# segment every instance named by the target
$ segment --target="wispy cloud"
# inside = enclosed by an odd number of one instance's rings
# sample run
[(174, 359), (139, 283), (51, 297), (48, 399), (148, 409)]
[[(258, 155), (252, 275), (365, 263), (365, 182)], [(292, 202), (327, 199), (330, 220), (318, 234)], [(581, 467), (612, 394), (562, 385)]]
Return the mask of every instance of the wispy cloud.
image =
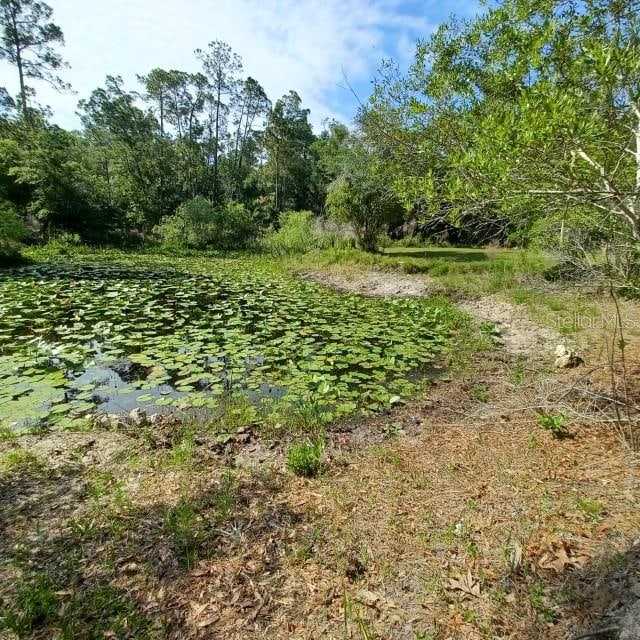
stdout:
[[(327, 116), (347, 120), (355, 114), (357, 103), (343, 87), (343, 71), (360, 92), (366, 93), (367, 83), (382, 58), (392, 57), (405, 61), (416, 38), (427, 35), (442, 17), (435, 2), (418, 2), (413, 0), (233, 0), (111, 0), (107, 3), (87, 3), (82, 0), (50, 0), (55, 19), (65, 33), (67, 45), (63, 53), (73, 67), (63, 74), (77, 92), (77, 96), (55, 94), (44, 87), (38, 87), (39, 100), (52, 106), (60, 123), (69, 126), (78, 124), (74, 114), (76, 102), (102, 83), (106, 74), (122, 75), (130, 87), (135, 87), (135, 75), (145, 73), (155, 66), (192, 70), (199, 68), (192, 51), (215, 39), (226, 41), (244, 60), (245, 73), (259, 79), (273, 100), (293, 88), (300, 93), (316, 124)], [(16, 90), (12, 71), (3, 64), (0, 68), (0, 84)]]

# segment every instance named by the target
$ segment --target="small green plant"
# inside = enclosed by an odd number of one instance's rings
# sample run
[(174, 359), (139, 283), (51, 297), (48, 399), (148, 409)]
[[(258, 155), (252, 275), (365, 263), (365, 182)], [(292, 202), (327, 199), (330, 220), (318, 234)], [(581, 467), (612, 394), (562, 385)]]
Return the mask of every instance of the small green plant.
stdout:
[(422, 490), (428, 488), (429, 484), (428, 479), (424, 473), (412, 472), (410, 478), (410, 483), (412, 488), (418, 490)]
[(0, 425), (0, 442), (4, 441), (8, 441), (13, 439), (17, 437), (17, 434), (11, 429), (7, 426), (3, 425)]
[(237, 497), (234, 491), (235, 481), (235, 477), (230, 471), (226, 471), (221, 477), (219, 489), (213, 495), (212, 503), (216, 511), (216, 517), (215, 519), (218, 524), (224, 520), (231, 512), (237, 501)]
[(386, 426), (383, 430), (384, 437), (390, 439), (396, 438), (405, 435), (406, 433), (403, 423), (399, 422), (394, 422)]
[(447, 526), (444, 530), (440, 532), (439, 537), (441, 543), (447, 546), (451, 545), (455, 541), (456, 537), (455, 525), (452, 524)]
[(538, 439), (535, 434), (531, 434), (528, 438), (527, 441), (527, 445), (530, 450), (534, 451), (538, 449), (540, 445), (540, 443)]
[(33, 579), (23, 581), (19, 583), (11, 601), (0, 608), (0, 628), (8, 629), (20, 637), (30, 632), (40, 625), (45, 624), (54, 619), (59, 608), (59, 601), (55, 594), (53, 585), (42, 576), (34, 576)]
[(19, 449), (6, 452), (0, 459), (0, 470), (3, 474), (7, 474), (11, 472), (22, 471), (30, 471), (35, 472), (43, 469), (45, 465), (42, 460), (32, 452), (25, 449)]
[(436, 624), (434, 621), (434, 627), (432, 631), (420, 630), (414, 631), (414, 636), (413, 640), (432, 640), (437, 637), (438, 633)]
[(110, 495), (116, 486), (117, 482), (112, 474), (105, 472), (96, 472), (89, 477), (87, 481), (87, 491), (92, 501), (97, 505), (101, 503), (103, 499)]
[(503, 586), (498, 586), (492, 591), (490, 596), (493, 601), (501, 604), (505, 601), (505, 597), (507, 594), (507, 589)]
[(398, 452), (393, 450), (390, 446), (380, 445), (376, 445), (372, 450), (374, 457), (381, 462), (389, 464), (399, 470), (403, 464), (402, 458)]
[(588, 497), (584, 498), (578, 499), (577, 503), (578, 507), (592, 526), (597, 525), (603, 518), (605, 514), (605, 510), (604, 505), (600, 502)]
[(510, 372), (510, 380), (512, 384), (516, 386), (520, 386), (523, 384), (525, 377), (525, 362), (523, 358), (518, 358)]
[(179, 441), (175, 443), (172, 449), (171, 462), (176, 467), (183, 468), (190, 468), (192, 465), (195, 446), (194, 438), (192, 433), (186, 433)]
[(345, 590), (343, 601), (343, 607), (345, 636), (349, 638), (353, 636), (350, 630), (350, 623), (351, 621), (355, 622), (359, 635), (362, 640), (372, 640), (374, 636), (366, 621), (362, 617), (356, 606)]
[(301, 431), (315, 438), (319, 438), (323, 436), (326, 430), (326, 424), (332, 419), (332, 415), (328, 409), (327, 405), (319, 397), (314, 396), (295, 405), (286, 415), (285, 420), (288, 426), (295, 431)]
[(232, 437), (241, 429), (250, 429), (260, 422), (258, 409), (250, 401), (247, 397), (240, 395), (227, 395), (222, 397), (219, 406), (216, 408), (209, 425), (209, 429), (218, 433), (218, 442), (225, 442)]
[(151, 622), (141, 615), (134, 602), (114, 588), (102, 585), (83, 585), (72, 591), (61, 591), (59, 584), (46, 574), (28, 572), (16, 583), (10, 594), (0, 605), (0, 629), (10, 632), (10, 637), (53, 637), (66, 639), (77, 638), (132, 637), (150, 640), (153, 636)]
[(320, 471), (321, 465), (321, 461), (325, 446), (324, 442), (320, 440), (314, 442), (308, 441), (299, 441), (292, 444), (288, 453), (288, 467), (297, 475), (304, 477), (313, 477)]
[(520, 287), (511, 290), (511, 297), (516, 303), (520, 304), (524, 304), (528, 302), (532, 299), (534, 294), (530, 290)]
[(181, 499), (177, 504), (168, 511), (165, 521), (164, 529), (171, 537), (174, 547), (181, 555), (187, 567), (192, 569), (197, 558), (197, 551), (201, 535), (201, 531), (198, 520), (196, 511), (192, 503), (185, 499)]
[(70, 519), (68, 523), (73, 540), (78, 544), (80, 544), (89, 540), (98, 533), (99, 529), (96, 519), (92, 516), (79, 516)]
[(492, 336), (497, 337), (501, 336), (501, 332), (499, 328), (495, 323), (488, 321), (483, 321), (480, 328), (485, 333)]
[(472, 400), (482, 403), (488, 402), (489, 398), (489, 393), (485, 386), (478, 383), (474, 383), (469, 390), (469, 395)]
[(314, 549), (312, 544), (308, 541), (303, 541), (296, 546), (289, 554), (287, 559), (290, 564), (295, 565), (303, 564), (314, 556)]
[(473, 558), (478, 558), (481, 554), (480, 548), (476, 544), (476, 543), (469, 539), (462, 540), (462, 544), (467, 553)]
[(539, 414), (538, 421), (539, 425), (550, 432), (554, 437), (560, 439), (566, 437), (568, 434), (568, 430), (566, 424), (567, 419), (565, 415), (561, 413), (554, 414), (546, 413), (547, 412)]
[(553, 610), (546, 605), (544, 597), (544, 586), (542, 582), (538, 581), (533, 585), (529, 594), (529, 598), (532, 608), (539, 614), (543, 616), (546, 621), (553, 621)]
[(471, 609), (464, 607), (463, 606), (461, 612), (465, 621), (469, 623), (473, 623), (475, 622), (477, 618), (475, 612), (474, 613)]

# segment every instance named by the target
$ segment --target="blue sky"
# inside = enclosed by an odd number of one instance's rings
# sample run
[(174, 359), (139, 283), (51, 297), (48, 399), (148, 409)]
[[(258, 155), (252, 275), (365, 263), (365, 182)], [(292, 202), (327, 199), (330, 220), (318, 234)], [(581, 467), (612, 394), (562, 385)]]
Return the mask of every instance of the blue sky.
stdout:
[[(324, 118), (332, 117), (347, 122), (354, 116), (358, 105), (353, 95), (344, 88), (343, 71), (363, 101), (369, 94), (373, 77), (381, 59), (391, 57), (405, 67), (410, 61), (416, 39), (425, 37), (452, 14), (471, 15), (477, 8), (476, 0), (443, 1), (425, 0), (111, 0), (107, 2), (80, 0), (48, 0), (54, 11), (54, 20), (65, 32), (66, 46), (60, 51), (71, 66), (60, 75), (74, 87), (75, 94), (58, 94), (45, 85), (34, 83), (40, 103), (49, 105), (53, 109), (55, 121), (66, 128), (79, 126), (75, 112), (78, 99), (86, 97), (93, 88), (102, 85), (107, 74), (123, 76), (128, 87), (137, 89), (136, 74), (146, 74), (153, 66), (193, 71), (200, 70), (192, 51), (216, 39), (226, 41), (243, 59), (245, 74), (255, 77), (264, 87), (272, 101), (293, 88), (301, 95), (304, 106), (311, 109), (311, 120), (317, 128)], [(0, 61), (0, 84), (15, 94), (17, 89), (14, 69)]]

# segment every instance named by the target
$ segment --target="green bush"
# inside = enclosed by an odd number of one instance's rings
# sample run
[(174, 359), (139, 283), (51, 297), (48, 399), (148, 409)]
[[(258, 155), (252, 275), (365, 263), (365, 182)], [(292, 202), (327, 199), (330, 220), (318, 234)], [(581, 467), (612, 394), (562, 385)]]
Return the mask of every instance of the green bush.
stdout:
[(230, 202), (224, 208), (216, 210), (215, 237), (211, 239), (210, 245), (222, 249), (239, 249), (246, 248), (254, 242), (257, 232), (257, 227), (251, 213), (242, 203)]
[(334, 240), (332, 235), (326, 232), (319, 231), (314, 224), (313, 214), (308, 211), (289, 211), (281, 213), (279, 229), (270, 231), (262, 238), (260, 245), (263, 250), (271, 255), (278, 256), (290, 255), (308, 252), (315, 249), (322, 249), (334, 245)]
[(214, 211), (210, 202), (202, 197), (197, 197), (180, 206), (174, 215), (164, 217), (160, 223), (154, 228), (154, 234), (158, 236), (164, 244), (172, 246), (180, 246), (194, 248), (202, 248), (206, 245), (213, 232), (213, 225)]
[(317, 475), (321, 467), (321, 461), (325, 446), (323, 440), (319, 440), (315, 442), (305, 441), (300, 441), (293, 443), (288, 452), (288, 468), (297, 475), (305, 477), (311, 477)]
[(61, 232), (51, 237), (47, 244), (39, 249), (40, 254), (46, 256), (66, 256), (75, 255), (83, 253), (90, 253), (91, 249), (84, 245), (81, 238), (78, 233)]
[(407, 248), (421, 248), (425, 247), (430, 246), (429, 241), (420, 235), (407, 235), (391, 243), (391, 246), (395, 246)]
[(28, 237), (28, 229), (11, 204), (6, 202), (0, 202), (0, 266), (9, 266), (21, 262), (21, 257), (19, 252), (20, 242)]
[(388, 227), (402, 223), (404, 211), (400, 202), (379, 177), (372, 175), (370, 171), (357, 167), (356, 169), (339, 177), (329, 186), (326, 201), (327, 210), (331, 218), (341, 223), (347, 223), (351, 225), (362, 249), (369, 252), (377, 251)]
[(198, 249), (209, 247), (224, 249), (244, 249), (254, 241), (257, 229), (251, 214), (242, 203), (230, 202), (225, 207), (216, 208), (206, 198), (198, 196), (180, 206), (174, 215), (167, 216), (155, 227), (154, 232), (165, 245)]

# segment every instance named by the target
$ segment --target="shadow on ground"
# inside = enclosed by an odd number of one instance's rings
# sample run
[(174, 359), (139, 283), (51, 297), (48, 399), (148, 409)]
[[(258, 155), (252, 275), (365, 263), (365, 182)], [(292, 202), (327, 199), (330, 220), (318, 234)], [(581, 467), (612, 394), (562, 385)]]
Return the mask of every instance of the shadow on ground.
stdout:
[(630, 546), (625, 552), (596, 556), (581, 568), (571, 570), (566, 577), (550, 575), (545, 591), (548, 601), (555, 604), (563, 615), (546, 629), (539, 627), (531, 630), (524, 636), (531, 639), (570, 640), (580, 637), (597, 638), (601, 640), (636, 640), (640, 638), (640, 542)]
[(445, 249), (433, 248), (412, 250), (411, 248), (403, 249), (394, 249), (391, 251), (385, 251), (385, 255), (396, 257), (400, 257), (421, 258), (434, 260), (443, 258), (456, 262), (479, 262), (489, 260), (489, 255), (482, 251), (475, 251), (451, 249)]
[(101, 487), (89, 486), (80, 479), (79, 470), (49, 474), (26, 468), (1, 482), (0, 493), (4, 506), (20, 495), (19, 505), (3, 510), (0, 521), (3, 531), (3, 548), (0, 552), (0, 632), (9, 630), (21, 638), (87, 638), (92, 637), (145, 638), (199, 637), (203, 633), (244, 620), (258, 626), (271, 607), (266, 595), (265, 577), (277, 574), (290, 551), (290, 541), (282, 540), (282, 532), (292, 531), (302, 518), (279, 497), (283, 486), (278, 477), (258, 472), (239, 479), (227, 474), (200, 486), (193, 486), (176, 500), (170, 491), (144, 506), (133, 506), (117, 481), (103, 473)]

